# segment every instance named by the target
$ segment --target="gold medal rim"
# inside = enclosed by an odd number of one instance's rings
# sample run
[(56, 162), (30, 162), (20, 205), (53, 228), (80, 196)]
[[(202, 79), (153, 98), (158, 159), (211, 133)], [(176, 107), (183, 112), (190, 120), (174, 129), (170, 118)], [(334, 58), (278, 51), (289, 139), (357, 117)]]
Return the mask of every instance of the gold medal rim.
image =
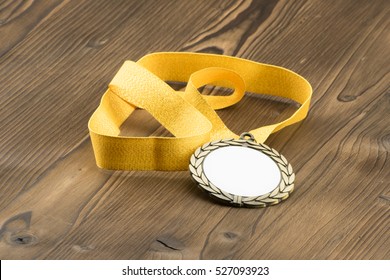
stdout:
[[(294, 185), (295, 175), (291, 165), (284, 156), (274, 149), (264, 144), (256, 142), (250, 139), (249, 140), (241, 139), (221, 139), (223, 140), (209, 142), (198, 148), (192, 155), (190, 159), (189, 169), (193, 180), (197, 183), (198, 187), (207, 193), (213, 198), (219, 201), (233, 206), (242, 207), (265, 207), (277, 204), (288, 198), (290, 194), (294, 189)], [(257, 196), (243, 196), (232, 194), (221, 189), (210, 182), (203, 171), (203, 162), (206, 156), (215, 150), (227, 146), (243, 146), (257, 150), (269, 157), (276, 163), (281, 173), (281, 179), (279, 184), (275, 189), (268, 193)]]

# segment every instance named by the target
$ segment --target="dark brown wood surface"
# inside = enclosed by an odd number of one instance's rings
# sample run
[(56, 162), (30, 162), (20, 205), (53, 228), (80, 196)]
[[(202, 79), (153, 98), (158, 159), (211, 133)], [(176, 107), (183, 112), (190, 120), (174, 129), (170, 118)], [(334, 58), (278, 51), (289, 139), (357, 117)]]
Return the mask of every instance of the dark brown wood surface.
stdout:
[[(386, 0), (277, 1), (273, 0), (234, 1), (218, 0), (191, 1), (2, 0), (0, 7), (0, 259), (390, 259), (390, 94), (389, 90), (390, 46), (390, 3)], [(87, 128), (87, 122), (109, 82), (125, 59), (136, 60), (148, 53), (157, 51), (190, 51), (226, 54), (287, 67), (306, 77), (312, 84), (314, 90), (311, 111), (306, 120), (271, 136), (266, 143), (282, 152), (294, 166), (297, 175), (295, 192), (282, 204), (262, 209), (231, 208), (214, 203), (194, 185), (187, 172), (118, 172), (100, 170), (96, 167)], [(221, 112), (222, 119), (237, 133), (287, 118), (295, 109), (294, 105), (278, 100), (248, 95), (240, 104)], [(123, 125), (122, 133), (128, 135), (165, 134), (164, 129), (147, 114), (138, 113)], [(218, 90), (205, 89), (215, 95)]]

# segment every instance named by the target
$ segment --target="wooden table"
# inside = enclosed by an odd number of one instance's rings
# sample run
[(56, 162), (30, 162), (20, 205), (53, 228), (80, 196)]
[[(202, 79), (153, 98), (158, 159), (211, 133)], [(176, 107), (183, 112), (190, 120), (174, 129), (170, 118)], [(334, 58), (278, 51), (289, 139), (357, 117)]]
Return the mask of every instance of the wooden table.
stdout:
[[(135, 1), (5, 0), (0, 3), (0, 129), (0, 222), (1, 227), (0, 259), (390, 259), (390, 187), (390, 112), (389, 73), (390, 63), (389, 0), (237, 1)], [(295, 192), (283, 204), (261, 209), (230, 208), (213, 202), (194, 185), (187, 172), (118, 172), (100, 170), (96, 166), (86, 123), (112, 78), (124, 60), (136, 60), (148, 53), (157, 51), (193, 51), (232, 55), (288, 68), (301, 74), (311, 82), (314, 90), (311, 111), (306, 120), (271, 136), (266, 143), (282, 152), (294, 166), (297, 175)], [(287, 118), (296, 109), (291, 103), (280, 100), (249, 95), (241, 103), (220, 113), (227, 125), (237, 133)], [(150, 116), (140, 113), (124, 124), (122, 133), (126, 135), (157, 135), (167, 133)], [(218, 89), (207, 88), (205, 92), (218, 93)]]

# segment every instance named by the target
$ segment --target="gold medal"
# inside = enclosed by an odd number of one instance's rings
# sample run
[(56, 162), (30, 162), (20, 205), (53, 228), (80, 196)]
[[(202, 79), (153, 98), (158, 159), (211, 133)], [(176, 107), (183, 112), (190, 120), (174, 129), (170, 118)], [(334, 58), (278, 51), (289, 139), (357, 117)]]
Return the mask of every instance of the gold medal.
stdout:
[(207, 143), (198, 148), (191, 157), (189, 167), (192, 177), (200, 188), (206, 192), (213, 198), (233, 206), (256, 207), (264, 207), (276, 204), (288, 198), (289, 194), (293, 191), (295, 175), (290, 164), (288, 162), (285, 157), (275, 150), (263, 144), (257, 143), (254, 138), (250, 133), (242, 133), (239, 139), (224, 139)]

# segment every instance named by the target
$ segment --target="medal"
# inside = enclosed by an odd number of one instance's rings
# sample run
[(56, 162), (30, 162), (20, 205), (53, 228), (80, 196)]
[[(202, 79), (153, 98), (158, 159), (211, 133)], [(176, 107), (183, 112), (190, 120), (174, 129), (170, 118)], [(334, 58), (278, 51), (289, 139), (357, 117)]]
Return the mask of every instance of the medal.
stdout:
[[(269, 135), (305, 118), (309, 109), (312, 89), (309, 83), (301, 76), (287, 69), (239, 58), (219, 55), (195, 53), (156, 53), (146, 55), (136, 62), (126, 60), (109, 85), (107, 90), (103, 95), (99, 106), (90, 118), (88, 125), (97, 165), (102, 168), (120, 170), (153, 170), (176, 171), (189, 169), (192, 178), (200, 188), (213, 198), (232, 206), (247, 207), (264, 207), (276, 204), (286, 199), (293, 190), (295, 175), (291, 166), (282, 154), (263, 144)], [(290, 99), (301, 105), (294, 114), (280, 122), (257, 128), (238, 136), (227, 127), (215, 111), (237, 104), (244, 96), (246, 92), (265, 94)], [(121, 135), (121, 126), (137, 108), (146, 110), (164, 127), (171, 133), (173, 137), (152, 136), (148, 137), (129, 137)], [(226, 86), (234, 90), (229, 96), (210, 96), (201, 94), (198, 89), (205, 85)], [(164, 81), (174, 81), (187, 82), (184, 92), (175, 90)]]
[(207, 143), (198, 148), (191, 157), (189, 167), (190, 172), (192, 177), (199, 187), (213, 198), (233, 206), (256, 207), (264, 207), (276, 204), (288, 198), (289, 194), (293, 191), (295, 175), (290, 164), (288, 162), (285, 157), (275, 150), (263, 144), (257, 143), (254, 138), (250, 133), (243, 133), (238, 140), (232, 139), (226, 139)]

